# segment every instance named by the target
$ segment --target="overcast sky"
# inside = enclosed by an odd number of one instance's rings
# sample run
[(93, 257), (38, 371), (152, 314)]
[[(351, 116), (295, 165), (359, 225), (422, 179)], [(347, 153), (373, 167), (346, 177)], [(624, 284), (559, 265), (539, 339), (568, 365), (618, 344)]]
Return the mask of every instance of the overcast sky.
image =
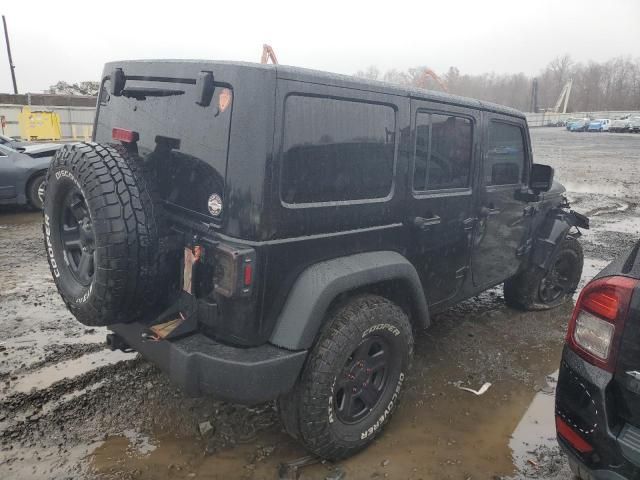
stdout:
[[(536, 73), (555, 57), (567, 53), (578, 61), (602, 61), (617, 56), (640, 57), (640, 0), (529, 1), (467, 0), (358, 2), (348, 0), (247, 2), (236, 0), (199, 2), (184, 0), (174, 2), (130, 0), (75, 1), (3, 0), (0, 10), (7, 18), (19, 92), (40, 92), (59, 80), (71, 82), (99, 79), (103, 64), (109, 60), (148, 58), (184, 58), (259, 61), (263, 42), (273, 45), (280, 63), (348, 74), (375, 64), (382, 70), (425, 65), (442, 74), (453, 65), (466, 73)], [(4, 44), (0, 58), (0, 92), (10, 92), (12, 87)]]

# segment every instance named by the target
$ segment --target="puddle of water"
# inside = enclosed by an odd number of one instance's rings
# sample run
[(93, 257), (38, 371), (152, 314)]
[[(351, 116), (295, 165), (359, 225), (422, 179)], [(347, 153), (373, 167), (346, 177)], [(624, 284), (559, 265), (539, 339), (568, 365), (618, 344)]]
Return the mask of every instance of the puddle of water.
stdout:
[[(558, 366), (562, 347), (562, 329), (571, 312), (569, 306), (552, 311), (520, 313), (502, 307), (492, 310), (490, 315), (471, 314), (456, 318), (435, 321), (430, 333), (417, 339), (415, 365), (400, 407), (383, 435), (363, 452), (338, 464), (348, 478), (407, 478), (421, 479), (489, 478), (515, 474), (521, 463), (516, 460), (513, 443), (524, 437), (532, 450), (543, 440), (553, 436), (553, 423), (539, 421), (530, 438), (521, 436), (519, 431), (547, 414), (550, 396), (535, 393), (533, 379), (543, 379)], [(180, 478), (192, 473), (198, 478), (276, 478), (278, 464), (291, 461), (307, 454), (292, 440), (276, 427), (259, 433), (254, 441), (208, 456), (202, 455), (204, 444), (198, 436), (178, 438), (165, 432), (153, 436), (150, 442), (156, 449), (141, 455), (132, 441), (123, 436), (109, 438), (92, 456), (92, 469), (107, 476), (137, 471), (140, 478)], [(324, 479), (329, 474), (329, 464), (303, 468), (302, 479)], [(460, 390), (452, 384), (458, 381), (478, 389), (486, 379), (494, 384), (482, 397)], [(262, 447), (274, 447), (269, 457), (257, 460)], [(520, 371), (532, 376), (532, 381), (517, 380)], [(527, 331), (548, 333), (533, 333), (526, 339)]]
[(133, 429), (127, 429), (122, 432), (123, 436), (128, 440), (130, 447), (129, 451), (131, 455), (145, 456), (156, 450), (157, 446), (151, 438)]
[(7, 479), (58, 479), (85, 478), (87, 467), (82, 461), (96, 449), (103, 442), (95, 442), (73, 447), (28, 447), (20, 448), (20, 458), (15, 457), (15, 450), (0, 451), (0, 465)]
[(101, 350), (100, 351), (87, 354), (79, 358), (65, 361), (30, 372), (19, 378), (9, 386), (9, 393), (14, 393), (18, 392), (27, 393), (34, 389), (41, 389), (46, 388), (58, 381), (78, 376), (100, 367), (135, 358), (136, 353), (127, 353), (116, 351)]
[(624, 186), (617, 184), (590, 182), (586, 180), (582, 182), (566, 181), (562, 182), (568, 191), (572, 193), (583, 193), (605, 195), (623, 195), (627, 190)]
[(558, 370), (548, 377), (546, 383), (536, 395), (514, 431), (509, 446), (513, 452), (514, 463), (518, 469), (523, 470), (527, 467), (527, 461), (534, 457), (533, 451), (540, 446), (552, 448), (556, 446), (555, 423), (555, 387), (558, 376)]
[(613, 222), (607, 223), (604, 229), (608, 231), (622, 233), (637, 235), (640, 235), (640, 218), (636, 217), (629, 217)]

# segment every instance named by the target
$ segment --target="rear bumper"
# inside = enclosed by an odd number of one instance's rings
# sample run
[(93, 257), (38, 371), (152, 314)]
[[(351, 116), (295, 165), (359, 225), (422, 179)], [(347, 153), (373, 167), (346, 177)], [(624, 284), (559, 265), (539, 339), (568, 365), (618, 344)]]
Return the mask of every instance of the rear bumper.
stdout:
[(308, 351), (290, 351), (267, 344), (257, 347), (245, 348), (233, 347), (219, 343), (201, 334), (195, 334), (176, 340), (167, 340), (155, 341), (147, 340), (142, 336), (147, 330), (145, 326), (139, 323), (111, 325), (109, 328), (120, 337), (132, 348), (163, 370), (170, 378), (173, 383), (190, 395), (210, 394), (222, 399), (237, 403), (254, 404), (272, 400), (292, 389), (303, 366)]
[(556, 394), (556, 415), (560, 415), (566, 422), (579, 430), (580, 436), (595, 449), (590, 453), (579, 453), (562, 437), (558, 437), (559, 446), (567, 453), (574, 468), (578, 470), (583, 480), (640, 480), (640, 429), (628, 424), (613, 426), (609, 425), (616, 422), (613, 409), (607, 409), (607, 404), (613, 401), (612, 394), (607, 391), (613, 377), (610, 373), (604, 371), (586, 362), (571, 350), (565, 347), (561, 364)]
[(634, 477), (626, 477), (614, 471), (605, 469), (591, 469), (584, 463), (582, 459), (578, 457), (568, 445), (559, 436), (558, 442), (564, 452), (567, 454), (572, 471), (582, 480), (629, 480)]

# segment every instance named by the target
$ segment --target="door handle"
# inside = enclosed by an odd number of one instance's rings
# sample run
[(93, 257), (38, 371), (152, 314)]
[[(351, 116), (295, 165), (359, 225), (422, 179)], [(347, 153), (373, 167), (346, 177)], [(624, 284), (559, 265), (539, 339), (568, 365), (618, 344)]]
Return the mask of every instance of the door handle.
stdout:
[(480, 216), (483, 217), (487, 217), (499, 214), (501, 210), (494, 208), (490, 208), (484, 206), (480, 208)]
[(437, 215), (428, 218), (420, 217), (415, 217), (412, 222), (414, 226), (421, 230), (425, 230), (432, 226), (437, 225), (441, 223), (441, 218)]

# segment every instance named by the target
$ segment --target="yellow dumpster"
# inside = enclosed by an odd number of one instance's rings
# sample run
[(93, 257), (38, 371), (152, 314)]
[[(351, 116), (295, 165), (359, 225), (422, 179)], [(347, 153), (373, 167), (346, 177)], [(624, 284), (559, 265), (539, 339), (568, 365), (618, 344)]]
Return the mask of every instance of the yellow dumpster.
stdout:
[(20, 134), (22, 138), (30, 140), (60, 140), (61, 136), (61, 128), (59, 115), (53, 111), (36, 110), (32, 111), (29, 106), (24, 106), (19, 115), (19, 122)]

